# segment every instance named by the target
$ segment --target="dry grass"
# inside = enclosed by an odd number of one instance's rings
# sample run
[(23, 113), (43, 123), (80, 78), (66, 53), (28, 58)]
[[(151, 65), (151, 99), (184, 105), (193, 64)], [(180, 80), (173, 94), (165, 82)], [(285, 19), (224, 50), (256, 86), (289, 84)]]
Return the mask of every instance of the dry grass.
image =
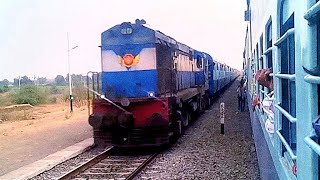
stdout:
[[(65, 100), (63, 96), (57, 96), (56, 94), (56, 102), (53, 104), (40, 105), (36, 106), (32, 106), (27, 104), (6, 106), (2, 107), (0, 105), (0, 123), (4, 121), (11, 121), (32, 120), (36, 120), (41, 119), (47, 116), (60, 116), (65, 119), (70, 119), (73, 115), (74, 114), (70, 113), (70, 109), (69, 100)], [(77, 114), (78, 112), (79, 111), (83, 111), (87, 109), (87, 101), (85, 100), (76, 99), (72, 102), (75, 110)]]
[(29, 120), (33, 119), (32, 114), (32, 110), (20, 110), (22, 111), (6, 112), (1, 112), (0, 115), (0, 119), (3, 121), (10, 121), (25, 120)]
[(0, 107), (3, 106), (7, 106), (12, 105), (11, 98), (9, 93), (2, 93), (4, 94), (0, 94)]
[(22, 120), (28, 120), (32, 119), (32, 112), (33, 106), (32, 106), (28, 104), (24, 104), (22, 105), (14, 105), (3, 107), (0, 108), (0, 119), (3, 121)]

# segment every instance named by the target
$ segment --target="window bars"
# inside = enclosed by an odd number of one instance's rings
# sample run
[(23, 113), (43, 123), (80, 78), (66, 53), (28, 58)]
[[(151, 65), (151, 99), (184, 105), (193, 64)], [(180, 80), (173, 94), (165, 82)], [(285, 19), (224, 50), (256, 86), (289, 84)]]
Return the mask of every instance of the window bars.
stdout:
[[(280, 130), (277, 130), (276, 133), (278, 136), (283, 145), (289, 154), (292, 160), (296, 160), (297, 157), (293, 151), (290, 145), (285, 138), (281, 133)], [(290, 28), (273, 44), (279, 48), (280, 45), (291, 36), (294, 35), (294, 28)], [(297, 122), (297, 118), (294, 117), (287, 111), (278, 104), (275, 104), (275, 108), (283, 115), (292, 123), (296, 123)], [(290, 81), (295, 81), (296, 77), (296, 74), (290, 74), (274, 73), (273, 76), (281, 80), (286, 79)]]
[[(316, 25), (314, 24), (314, 20), (320, 13), (320, 1), (318, 1), (318, 2), (308, 9), (304, 15), (304, 18), (309, 21), (309, 25)], [(313, 133), (311, 133), (311, 135), (304, 138), (304, 142), (317, 154), (320, 156), (320, 145), (312, 139), (314, 139), (318, 137)], [(311, 84), (320, 84), (320, 78), (319, 76), (315, 76), (307, 73), (308, 74), (304, 77), (304, 81)]]

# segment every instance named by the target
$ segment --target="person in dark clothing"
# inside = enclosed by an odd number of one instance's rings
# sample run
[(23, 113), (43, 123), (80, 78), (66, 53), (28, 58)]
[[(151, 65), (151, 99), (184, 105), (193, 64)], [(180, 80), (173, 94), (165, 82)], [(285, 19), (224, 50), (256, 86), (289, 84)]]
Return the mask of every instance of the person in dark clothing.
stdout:
[(238, 105), (238, 110), (242, 111), (240, 112), (244, 111), (245, 103), (245, 88), (240, 84), (237, 89)]
[(240, 84), (240, 86), (244, 86), (245, 81), (243, 77), (241, 77)]

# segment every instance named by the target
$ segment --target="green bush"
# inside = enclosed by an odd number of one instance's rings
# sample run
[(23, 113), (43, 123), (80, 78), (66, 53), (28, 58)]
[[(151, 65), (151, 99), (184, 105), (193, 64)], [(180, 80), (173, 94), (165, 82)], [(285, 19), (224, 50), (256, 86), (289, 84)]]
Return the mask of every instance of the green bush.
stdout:
[(80, 100), (87, 100), (87, 89), (82, 85), (77, 85), (73, 87), (73, 95), (75, 99)]
[(4, 85), (6, 86), (0, 86), (0, 93), (4, 93), (9, 91), (10, 90), (8, 86)]
[(23, 87), (12, 95), (12, 101), (17, 104), (27, 104), (36, 105), (40, 104), (48, 102), (47, 101), (47, 97), (46, 93), (44, 89), (39, 89), (38, 87), (34, 86), (25, 86)]
[(62, 89), (60, 89), (56, 86), (51, 86), (50, 89), (50, 94), (61, 94), (62, 93), (61, 90)]

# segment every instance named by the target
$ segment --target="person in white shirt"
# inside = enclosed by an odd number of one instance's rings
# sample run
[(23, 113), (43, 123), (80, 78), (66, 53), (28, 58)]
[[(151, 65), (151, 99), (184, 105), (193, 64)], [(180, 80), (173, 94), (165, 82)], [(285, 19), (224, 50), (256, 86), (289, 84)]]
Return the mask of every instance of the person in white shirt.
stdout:
[(256, 79), (258, 82), (258, 84), (268, 88), (270, 92), (266, 96), (260, 104), (260, 101), (259, 96), (255, 95), (253, 98), (252, 107), (254, 112), (256, 106), (258, 105), (259, 107), (261, 106), (263, 111), (266, 113), (267, 117), (267, 119), (265, 123), (265, 127), (267, 131), (267, 132), (272, 133), (274, 132), (274, 108), (273, 101), (274, 103), (273, 91), (274, 87), (273, 83), (273, 79), (274, 78), (270, 77), (270, 73), (272, 73), (272, 69), (261, 69), (263, 70), (258, 70), (256, 74)]

